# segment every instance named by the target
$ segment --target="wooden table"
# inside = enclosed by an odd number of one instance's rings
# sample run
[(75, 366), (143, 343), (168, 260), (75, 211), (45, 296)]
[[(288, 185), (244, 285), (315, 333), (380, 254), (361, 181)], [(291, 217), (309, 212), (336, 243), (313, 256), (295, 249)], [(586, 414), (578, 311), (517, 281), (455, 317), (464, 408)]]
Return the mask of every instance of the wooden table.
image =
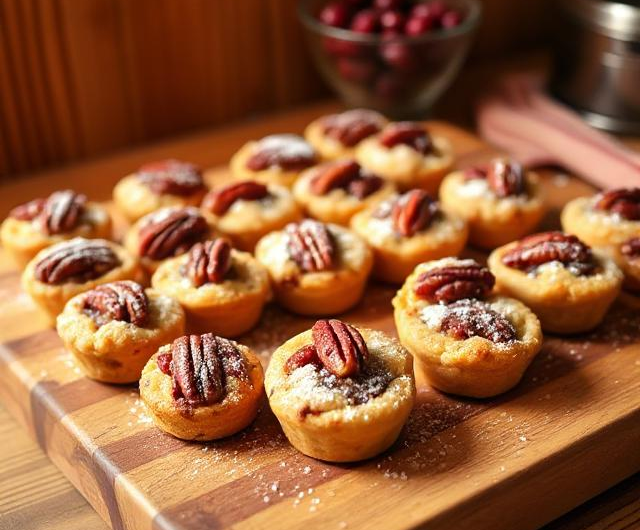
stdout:
[[(275, 132), (298, 132), (313, 118), (336, 107), (334, 103), (324, 103), (271, 118), (267, 124), (262, 121), (251, 122), (170, 141), (124, 153), (101, 160), (41, 174), (0, 187), (0, 217), (4, 217), (11, 206), (32, 198), (34, 188), (42, 193), (66, 186), (86, 193), (95, 199), (108, 199), (113, 185), (118, 179), (148, 160), (169, 156), (191, 160), (205, 167), (222, 164), (248, 138)], [(17, 425), (4, 409), (0, 407), (0, 445), (4, 450), (0, 455), (0, 530), (19, 528), (57, 528), (90, 530), (107, 528), (105, 524), (38, 448)], [(626, 529), (640, 527), (640, 475), (636, 475), (549, 525), (546, 529)]]

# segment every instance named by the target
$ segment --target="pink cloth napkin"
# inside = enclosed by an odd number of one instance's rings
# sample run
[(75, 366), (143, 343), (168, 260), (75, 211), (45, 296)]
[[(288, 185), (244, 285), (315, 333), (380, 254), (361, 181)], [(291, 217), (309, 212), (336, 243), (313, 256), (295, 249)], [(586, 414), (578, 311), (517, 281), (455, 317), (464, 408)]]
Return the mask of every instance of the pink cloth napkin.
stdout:
[(542, 78), (530, 75), (513, 75), (504, 79), (495, 91), (482, 98), (477, 105), (476, 114), (479, 133), (484, 139), (509, 153), (524, 165), (530, 167), (552, 164), (562, 166), (601, 188), (640, 186), (640, 154), (628, 149), (611, 136), (589, 126), (574, 112), (567, 107), (553, 100), (544, 92)]

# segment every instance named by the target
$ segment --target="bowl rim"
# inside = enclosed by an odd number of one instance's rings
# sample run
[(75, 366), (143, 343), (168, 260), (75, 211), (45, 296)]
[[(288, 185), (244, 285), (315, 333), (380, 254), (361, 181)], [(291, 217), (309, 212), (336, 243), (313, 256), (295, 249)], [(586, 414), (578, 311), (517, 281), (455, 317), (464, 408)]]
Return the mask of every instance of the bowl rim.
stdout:
[(400, 42), (412, 44), (443, 40), (473, 31), (477, 26), (481, 18), (482, 8), (479, 0), (456, 0), (457, 2), (465, 4), (468, 12), (462, 23), (452, 28), (441, 28), (415, 36), (400, 35), (391, 37), (384, 37), (379, 34), (371, 34), (359, 33), (346, 29), (329, 26), (320, 22), (310, 11), (311, 4), (318, 0), (298, 0), (298, 15), (303, 24), (310, 30), (323, 36), (327, 36), (346, 41), (350, 41), (359, 43), (378, 44), (382, 42)]

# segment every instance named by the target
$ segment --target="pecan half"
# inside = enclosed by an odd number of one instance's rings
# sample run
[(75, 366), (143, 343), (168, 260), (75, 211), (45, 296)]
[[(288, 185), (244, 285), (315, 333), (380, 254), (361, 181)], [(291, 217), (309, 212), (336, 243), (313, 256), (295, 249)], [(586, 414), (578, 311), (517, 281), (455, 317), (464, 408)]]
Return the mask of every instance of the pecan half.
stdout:
[(424, 155), (431, 153), (433, 150), (433, 144), (430, 136), (423, 126), (418, 123), (412, 122), (396, 122), (387, 125), (380, 135), (380, 143), (387, 148), (391, 148), (397, 145), (404, 144)]
[(39, 215), (40, 215), (44, 208), (47, 200), (43, 198), (38, 198), (18, 206), (12, 209), (9, 214), (9, 217), (23, 221), (32, 221)]
[(299, 136), (291, 134), (276, 135), (268, 136), (258, 142), (254, 151), (247, 161), (246, 166), (253, 171), (261, 171), (269, 168), (276, 167), (286, 171), (298, 171), (309, 167), (315, 163), (316, 156), (314, 150), (304, 139)]
[(327, 116), (322, 120), (323, 133), (327, 136), (339, 141), (342, 145), (349, 147), (353, 147), (366, 138), (380, 132), (384, 123), (384, 118), (376, 112), (362, 109), (355, 109), (338, 114)]
[(287, 247), (290, 256), (304, 272), (316, 272), (325, 270), (331, 268), (334, 263), (335, 248), (332, 236), (324, 224), (314, 220), (306, 219), (299, 223), (292, 223), (286, 226), (285, 231), (288, 237)]
[(185, 269), (185, 273), (197, 288), (209, 282), (214, 283), (219, 283), (223, 281), (225, 276), (230, 269), (231, 265), (231, 245), (225, 238), (216, 238), (218, 239), (197, 243), (190, 249)]
[(615, 213), (628, 220), (640, 220), (640, 188), (624, 188), (620, 189), (610, 190), (597, 195), (595, 203), (595, 209)]
[(55, 192), (49, 196), (39, 216), (42, 231), (47, 234), (52, 235), (69, 232), (78, 225), (86, 203), (86, 196), (77, 193), (71, 190)]
[(636, 237), (628, 240), (621, 246), (621, 251), (623, 255), (630, 259), (635, 259), (640, 258), (640, 237)]
[(524, 170), (520, 164), (514, 161), (503, 159), (495, 159), (488, 165), (486, 176), (489, 187), (497, 196), (502, 198), (510, 196), (521, 195), (526, 192), (526, 183)]
[(394, 228), (398, 234), (406, 237), (410, 237), (429, 226), (434, 219), (438, 211), (438, 204), (423, 190), (416, 189), (405, 193), (398, 198), (393, 207), (391, 213)]
[(189, 407), (194, 407), (213, 404), (222, 401), (226, 394), (226, 379), (231, 376), (247, 381), (248, 377), (246, 364), (241, 353), (232, 341), (208, 333), (201, 335), (190, 335), (181, 337), (173, 341), (171, 348), (171, 362), (162, 361), (162, 366), (167, 370), (167, 364), (173, 378), (173, 396), (175, 400)]
[(137, 172), (138, 179), (144, 184), (154, 193), (160, 195), (165, 194), (169, 194), (181, 196), (188, 196), (203, 190), (205, 188), (200, 168), (193, 164), (173, 159), (168, 159), (143, 165)]
[(481, 337), (490, 340), (495, 343), (507, 343), (515, 340), (517, 335), (513, 324), (503, 316), (492, 309), (488, 304), (475, 300), (459, 300), (447, 306), (447, 311), (441, 323), (441, 331), (459, 340), (463, 340), (475, 336)]
[(284, 367), (285, 374), (290, 374), (297, 369), (309, 364), (313, 364), (318, 366), (322, 365), (315, 348), (313, 344), (304, 346), (298, 350), (286, 360)]
[(419, 275), (414, 288), (415, 294), (432, 302), (439, 302), (450, 303), (461, 299), (474, 298), (482, 298), (490, 292), (495, 283), (495, 276), (486, 268), (476, 263), (470, 264), (446, 266), (429, 270)]
[(100, 277), (120, 265), (120, 261), (115, 253), (109, 245), (98, 240), (72, 240), (55, 246), (35, 265), (34, 274), (38, 281), (52, 285), (69, 282), (80, 283)]
[(84, 300), (83, 310), (94, 319), (98, 325), (103, 325), (112, 320), (127, 322), (140, 327), (144, 325), (149, 315), (148, 299), (142, 286), (132, 281), (119, 281), (99, 286), (88, 292)]
[(580, 275), (589, 274), (595, 270), (596, 266), (591, 249), (575, 236), (558, 231), (536, 234), (522, 239), (519, 244), (507, 252), (502, 257), (502, 262), (510, 267), (529, 272), (534, 270), (542, 264), (556, 261), (561, 263), (573, 272)]
[(140, 229), (139, 234), (139, 254), (155, 260), (159, 260), (185, 253), (193, 244), (205, 238), (209, 232), (208, 224), (202, 215), (194, 208), (162, 210), (150, 215)]
[(323, 165), (318, 168), (318, 172), (311, 182), (310, 187), (311, 192), (317, 195), (325, 195), (335, 189), (343, 189), (359, 199), (363, 199), (380, 189), (383, 184), (383, 180), (378, 176), (364, 172), (361, 167), (357, 162), (350, 160), (343, 160)]
[(203, 201), (202, 206), (214, 214), (219, 216), (224, 215), (237, 200), (252, 201), (263, 199), (269, 195), (267, 187), (263, 184), (253, 181), (243, 181), (236, 183), (230, 184), (222, 188), (213, 191), (208, 194)]

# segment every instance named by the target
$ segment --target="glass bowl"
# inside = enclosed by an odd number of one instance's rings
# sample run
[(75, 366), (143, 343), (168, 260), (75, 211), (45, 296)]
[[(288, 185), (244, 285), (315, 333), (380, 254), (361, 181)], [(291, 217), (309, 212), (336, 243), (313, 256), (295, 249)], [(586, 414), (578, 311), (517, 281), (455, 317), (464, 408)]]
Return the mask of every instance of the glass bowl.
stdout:
[(398, 36), (388, 37), (378, 34), (364, 34), (323, 24), (317, 18), (318, 13), (328, 0), (301, 0), (299, 4), (299, 16), (303, 24), (312, 55), (324, 79), (338, 94), (347, 106), (376, 109), (394, 119), (423, 117), (455, 78), (465, 58), (481, 16), (480, 3), (476, 0), (447, 0), (446, 5), (462, 13), (463, 21), (456, 27), (444, 29), (436, 29), (417, 36)]

